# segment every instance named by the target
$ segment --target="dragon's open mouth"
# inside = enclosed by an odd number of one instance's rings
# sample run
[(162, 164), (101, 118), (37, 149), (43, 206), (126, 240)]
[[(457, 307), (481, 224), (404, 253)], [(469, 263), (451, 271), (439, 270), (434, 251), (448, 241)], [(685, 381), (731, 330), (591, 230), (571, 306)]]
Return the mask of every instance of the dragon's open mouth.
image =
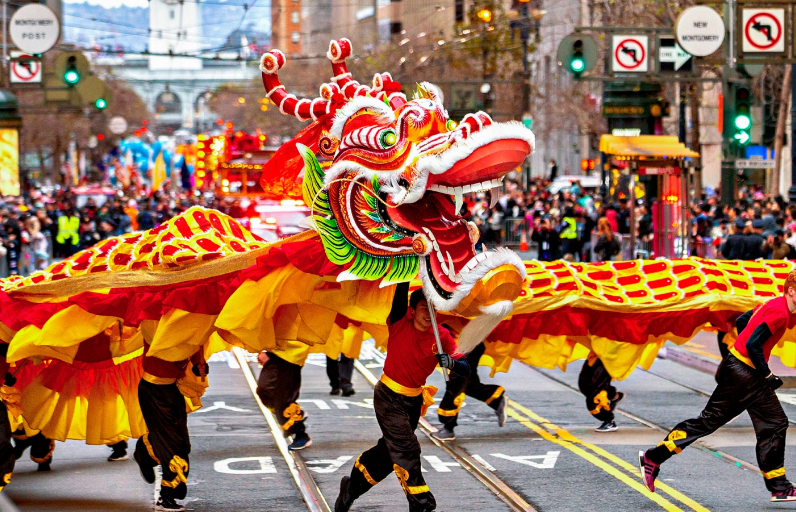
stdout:
[[(475, 147), (469, 147), (466, 156), (450, 163), (444, 171), (430, 176), (426, 193), (418, 201), (403, 204), (388, 211), (393, 223), (423, 236), (430, 247), (421, 266), (421, 279), (432, 287), (440, 299), (438, 306), (445, 305), (442, 309), (455, 308), (458, 302), (457, 298), (467, 294), (474, 282), (490, 270), (507, 263), (523, 268), (520, 259), (509, 251), (476, 253), (474, 247), (478, 235), (475, 226), (467, 223), (459, 214), (458, 209), (462, 194), (495, 188), (500, 185), (504, 174), (520, 165), (530, 150), (528, 141), (514, 138), (488, 141)], [(444, 162), (445, 156), (439, 155), (436, 162)], [(455, 146), (448, 151), (457, 151)]]

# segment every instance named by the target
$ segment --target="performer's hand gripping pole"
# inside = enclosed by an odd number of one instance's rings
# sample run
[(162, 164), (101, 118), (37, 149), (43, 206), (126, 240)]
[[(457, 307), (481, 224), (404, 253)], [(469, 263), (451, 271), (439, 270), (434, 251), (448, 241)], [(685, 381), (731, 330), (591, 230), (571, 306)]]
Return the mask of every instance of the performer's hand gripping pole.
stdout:
[[(438, 353), (442, 355), (443, 350), (440, 338), (437, 322), (435, 309), (430, 299), (426, 296), (429, 311), (433, 330), (436, 340)], [(448, 371), (450, 371), (446, 368), (442, 368), (443, 375), (446, 382), (449, 380)]]

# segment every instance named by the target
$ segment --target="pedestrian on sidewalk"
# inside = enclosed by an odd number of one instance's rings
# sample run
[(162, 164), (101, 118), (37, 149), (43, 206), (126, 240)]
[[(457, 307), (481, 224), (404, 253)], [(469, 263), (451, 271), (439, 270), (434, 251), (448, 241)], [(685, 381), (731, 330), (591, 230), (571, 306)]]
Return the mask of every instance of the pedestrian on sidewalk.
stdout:
[(437, 411), (439, 420), (445, 428), (433, 434), (438, 440), (449, 441), (455, 440), (454, 430), (458, 423), (458, 416), (466, 396), (468, 396), (483, 402), (493, 409), (498, 419), (498, 425), (502, 428), (507, 420), (507, 397), (502, 386), (481, 383), (477, 370), (480, 360), (485, 351), (485, 346), (483, 341), (465, 357), (470, 368), (470, 376), (463, 376), (453, 373), (449, 376), (444, 396)]
[(392, 472), (396, 474), (407, 498), (410, 512), (428, 512), (436, 509), (436, 502), (423, 477), (420, 459), (421, 447), (414, 432), (420, 419), (433, 402), (433, 396), (437, 389), (424, 384), (438, 364), (465, 378), (470, 375), (470, 368), (463, 354), (456, 352), (456, 342), (443, 326), (438, 327), (443, 353), (437, 353), (437, 341), (432, 328), (431, 314), (422, 290), (415, 290), (409, 299), (409, 315), (407, 311), (408, 282), (397, 285), (389, 318), (388, 350), (382, 375), (374, 390), (374, 408), (382, 436), (376, 445), (359, 456), (350, 475), (342, 478), (339, 495), (335, 504), (335, 512), (347, 512), (355, 500), (380, 482)]
[(748, 412), (753, 424), (757, 440), (756, 454), (758, 463), (772, 502), (796, 501), (796, 489), (786, 477), (784, 460), (788, 419), (775, 392), (784, 382), (772, 373), (768, 365), (770, 354), (787, 330), (796, 326), (796, 271), (792, 271), (785, 280), (783, 296), (775, 298), (738, 318), (736, 324), (739, 334), (728, 355), (721, 363), (717, 377), (717, 386), (699, 417), (680, 422), (658, 446), (639, 453), (639, 462), (642, 479), (649, 490), (655, 492), (654, 483), (662, 463), (695, 441), (712, 433), (744, 411)]
[(273, 412), (283, 431), (285, 436), (294, 436), (288, 448), (294, 451), (301, 450), (310, 446), (313, 442), (306, 432), (305, 423), (307, 416), (297, 402), (300, 395), (301, 381), (301, 372), (309, 353), (309, 345), (298, 341), (292, 340), (286, 342), (284, 349), (274, 349), (258, 353), (258, 362), (263, 366), (258, 381), (257, 394), (263, 404)]
[(352, 384), (352, 380), (354, 365), (354, 360), (341, 353), (337, 359), (333, 359), (326, 355), (326, 372), (329, 379), (331, 388), (330, 395), (340, 395), (342, 390), (342, 397), (349, 397), (355, 395), (355, 391)]
[(578, 381), (578, 387), (585, 396), (587, 409), (596, 419), (602, 422), (595, 430), (602, 433), (619, 430), (615, 422), (614, 411), (619, 402), (625, 397), (624, 393), (617, 391), (615, 387), (611, 385), (612, 377), (596, 354), (591, 352), (581, 368)]

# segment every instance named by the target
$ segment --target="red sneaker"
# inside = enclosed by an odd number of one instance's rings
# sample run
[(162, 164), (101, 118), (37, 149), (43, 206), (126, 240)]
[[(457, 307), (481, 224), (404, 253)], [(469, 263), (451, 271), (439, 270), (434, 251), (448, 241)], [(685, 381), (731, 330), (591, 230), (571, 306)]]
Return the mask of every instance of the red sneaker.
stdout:
[(646, 458), (645, 452), (641, 451), (639, 453), (639, 467), (642, 479), (645, 485), (650, 492), (655, 492), (655, 487), (654, 483), (660, 471), (660, 465), (653, 462)]
[(796, 488), (792, 487), (785, 491), (777, 493), (772, 493), (771, 502), (787, 502), (796, 501)]

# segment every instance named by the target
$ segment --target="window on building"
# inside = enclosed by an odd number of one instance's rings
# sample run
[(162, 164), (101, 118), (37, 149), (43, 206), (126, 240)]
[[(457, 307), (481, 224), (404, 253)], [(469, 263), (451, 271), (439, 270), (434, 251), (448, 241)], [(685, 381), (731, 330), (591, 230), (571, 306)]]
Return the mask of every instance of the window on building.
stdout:
[(464, 22), (465, 16), (465, 11), (464, 0), (455, 0), (455, 22), (459, 23)]
[(170, 19), (174, 20), (175, 18), (175, 12), (172, 8), (169, 13)]
[(293, 31), (291, 37), (292, 41), (294, 44), (298, 44), (300, 41), (300, 33), (297, 31)]
[(391, 22), (390, 25), (390, 35), (393, 36), (400, 35), (403, 29), (402, 24), (402, 22)]
[(291, 16), (291, 20), (293, 24), (298, 24), (300, 21), (300, 15), (298, 11), (292, 11)]

